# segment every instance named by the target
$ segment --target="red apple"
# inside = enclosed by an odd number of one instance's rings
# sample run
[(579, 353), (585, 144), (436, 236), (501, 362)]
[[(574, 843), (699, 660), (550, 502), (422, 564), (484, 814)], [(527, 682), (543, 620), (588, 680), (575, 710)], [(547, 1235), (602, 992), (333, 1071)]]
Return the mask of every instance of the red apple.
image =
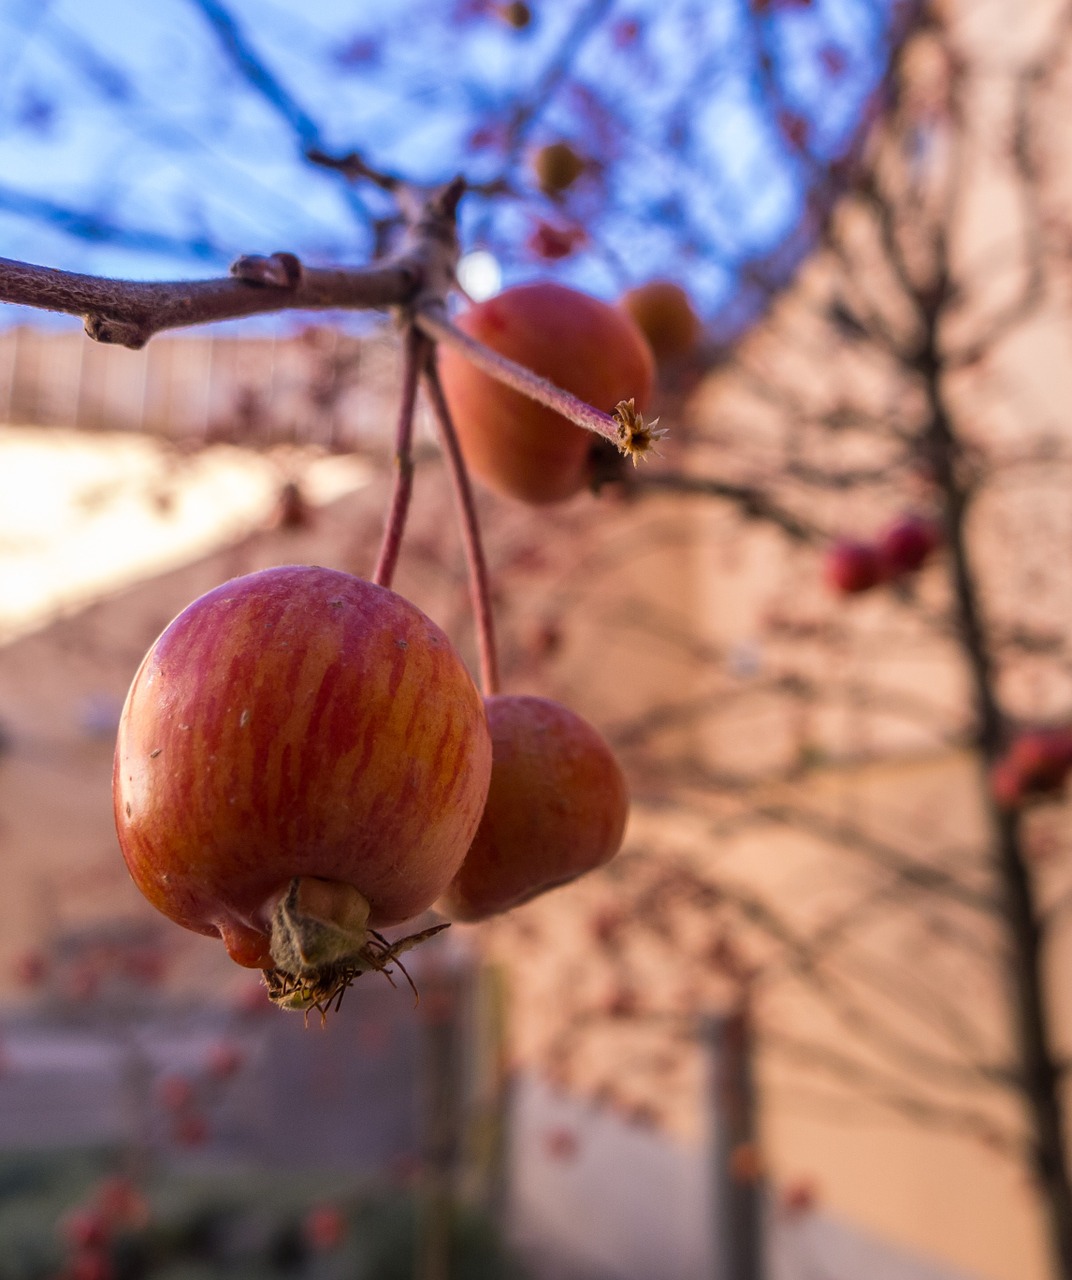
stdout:
[(302, 1234), (312, 1249), (318, 1252), (325, 1252), (337, 1249), (345, 1237), (347, 1230), (347, 1219), (336, 1205), (324, 1204), (312, 1207), (306, 1214), (302, 1223)]
[(492, 777), (484, 814), (469, 853), (438, 906), (449, 918), (473, 922), (507, 910), (604, 864), (617, 852), (622, 840), (629, 808), (626, 781), (608, 745), (592, 726), (566, 707), (544, 698), (500, 695), (485, 700), (493, 747)]
[(1007, 808), (1015, 808), (1029, 796), (1055, 792), (1062, 787), (1072, 767), (1072, 729), (1064, 725), (1023, 730), (1017, 734), (1004, 754), (992, 766), (990, 774), (991, 788), (998, 803)]
[(632, 317), (645, 335), (657, 360), (662, 361), (679, 359), (689, 354), (697, 344), (701, 333), (701, 324), (686, 291), (676, 283), (664, 280), (653, 280), (628, 291), (622, 296), (620, 304)]
[(918, 515), (905, 515), (884, 531), (879, 540), (879, 552), (881, 556), (885, 577), (894, 578), (918, 571), (936, 548), (940, 546), (943, 539), (941, 526), (936, 520)]
[(135, 883), (158, 910), (192, 931), (222, 937), (233, 960), (251, 967), (272, 968), (282, 962), (268, 948), (272, 912), (296, 910), (364, 933), (408, 920), (432, 904), (461, 865), (480, 819), (490, 775), (491, 745), (481, 699), (466, 669), (444, 633), (402, 596), (339, 571), (288, 565), (233, 580), (200, 597), (172, 622), (151, 648), (134, 679), (122, 714), (114, 766), (115, 815), (120, 844)]
[[(655, 367), (648, 343), (634, 321), (619, 308), (556, 283), (542, 282), (513, 287), (459, 315), (457, 323), (468, 335), (609, 414), (620, 401), (633, 399), (641, 413), (648, 407)], [(467, 463), (476, 476), (495, 491), (536, 505), (562, 501), (586, 489), (591, 477), (590, 455), (596, 436), (479, 370), (460, 351), (441, 343), (438, 356), (441, 378)]]
[(877, 547), (871, 543), (847, 539), (839, 539), (828, 548), (824, 563), (824, 576), (830, 588), (842, 594), (857, 594), (867, 591), (884, 580), (884, 568), (882, 558)]

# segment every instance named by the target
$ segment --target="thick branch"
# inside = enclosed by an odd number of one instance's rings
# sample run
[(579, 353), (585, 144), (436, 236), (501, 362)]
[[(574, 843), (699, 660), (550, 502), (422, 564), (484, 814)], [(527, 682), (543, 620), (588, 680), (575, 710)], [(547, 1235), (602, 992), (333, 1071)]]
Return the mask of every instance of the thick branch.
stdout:
[[(1022, 829), (1019, 812), (1002, 810), (988, 788), (986, 794), (994, 840), (994, 860), (1003, 895), (1002, 913), (1010, 941), (1008, 975), (1019, 1059), (1019, 1082), (1031, 1121), (1034, 1169), (1045, 1196), (1052, 1253), (1062, 1275), (1072, 1275), (1072, 1181), (1069, 1174), (1063, 1101), (1059, 1089), (1060, 1075), (1044, 991), (1043, 961), (1045, 927), (1022, 846)], [(969, 559), (964, 528), (969, 499), (958, 473), (959, 442), (945, 393), (943, 364), (939, 347), (937, 313), (931, 315), (918, 363), (930, 413), (926, 430), (936, 481), (944, 497), (947, 542), (956, 616), (974, 696), (977, 719), (977, 746), (983, 762), (992, 763), (1003, 747), (1004, 719), (997, 699), (994, 663), (979, 593)]]
[(265, 313), (301, 309), (369, 309), (403, 305), (414, 296), (419, 283), (415, 272), (404, 261), (371, 268), (301, 270), (295, 282), (287, 285), (255, 284), (235, 277), (196, 281), (162, 282), (121, 281), (67, 272), (0, 258), (0, 300), (83, 317), (87, 334), (96, 340), (138, 349), (159, 331)]

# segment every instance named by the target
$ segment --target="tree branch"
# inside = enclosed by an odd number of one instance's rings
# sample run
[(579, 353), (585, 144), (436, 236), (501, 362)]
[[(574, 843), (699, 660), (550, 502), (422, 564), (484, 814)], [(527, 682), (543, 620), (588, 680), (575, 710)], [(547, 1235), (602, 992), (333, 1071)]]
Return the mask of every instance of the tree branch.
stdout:
[(361, 269), (302, 269), (292, 285), (255, 284), (240, 278), (169, 282), (134, 282), (88, 276), (0, 258), (0, 301), (19, 304), (83, 317), (87, 334), (93, 339), (137, 349), (163, 330), (286, 310), (349, 309), (374, 309), (406, 304), (417, 292), (418, 278), (405, 261)]

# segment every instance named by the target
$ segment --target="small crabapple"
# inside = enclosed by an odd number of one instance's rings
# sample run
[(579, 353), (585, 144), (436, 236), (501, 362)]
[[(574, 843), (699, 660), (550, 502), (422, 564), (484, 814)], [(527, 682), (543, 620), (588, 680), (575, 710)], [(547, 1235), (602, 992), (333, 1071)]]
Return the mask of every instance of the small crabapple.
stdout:
[(668, 280), (653, 280), (626, 291), (619, 303), (634, 319), (646, 337), (658, 362), (678, 360), (690, 354), (700, 338), (701, 323), (693, 307), (688, 294), (680, 285)]
[(484, 813), (466, 858), (438, 905), (449, 918), (472, 922), (503, 912), (606, 863), (617, 852), (623, 837), (629, 804), (626, 780), (609, 746), (593, 727), (571, 710), (551, 700), (531, 696), (499, 695), (485, 699), (493, 749), (492, 777)]
[[(514, 286), (462, 313), (455, 322), (461, 330), (493, 350), (609, 415), (620, 402), (632, 399), (641, 413), (648, 407), (654, 376), (654, 361), (646, 339), (632, 318), (619, 308), (551, 281)], [(594, 435), (550, 409), (475, 367), (461, 350), (441, 343), (437, 363), (466, 463), (477, 478), (497, 492), (536, 505), (565, 501), (590, 486)]]
[(873, 543), (848, 539), (838, 539), (826, 551), (823, 569), (825, 580), (832, 589), (841, 594), (859, 594), (871, 589), (884, 580), (884, 569), (881, 554)]

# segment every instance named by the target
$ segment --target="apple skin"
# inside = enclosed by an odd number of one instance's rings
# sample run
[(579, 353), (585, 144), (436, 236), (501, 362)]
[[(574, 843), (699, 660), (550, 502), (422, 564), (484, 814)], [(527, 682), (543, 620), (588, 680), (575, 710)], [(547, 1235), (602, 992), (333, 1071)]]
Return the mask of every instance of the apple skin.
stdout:
[(860, 594), (884, 581), (884, 565), (878, 548), (871, 543), (841, 538), (828, 548), (824, 563), (824, 576), (827, 583), (832, 589), (841, 594)]
[[(588, 295), (549, 281), (513, 287), (462, 313), (455, 322), (465, 333), (608, 414), (620, 401), (633, 399), (641, 413), (649, 406), (655, 364), (647, 341), (633, 320), (620, 309)], [(475, 476), (494, 491), (538, 506), (563, 501), (584, 490), (590, 482), (590, 455), (595, 435), (475, 368), (460, 351), (440, 343), (438, 358), (440, 376), (466, 461)]]
[(494, 749), (491, 782), (483, 817), (465, 861), (436, 907), (450, 919), (471, 923), (508, 910), (607, 863), (620, 848), (628, 815), (629, 797), (626, 781), (610, 748), (598, 732), (576, 713), (551, 700), (523, 695), (498, 695), (484, 700)]
[(222, 936), (232, 959), (249, 967), (270, 967), (265, 912), (295, 876), (349, 883), (368, 899), (372, 929), (404, 922), (430, 906), (460, 867), (480, 820), (490, 778), (491, 744), (480, 695), (446, 635), (404, 597), (345, 573), (311, 566), (285, 566), (254, 573), (221, 585), (187, 606), (154, 643), (134, 678), (122, 714), (114, 763), (113, 794), (118, 838), (132, 878), (150, 903), (177, 923), (199, 933)]
[(633, 318), (647, 338), (657, 361), (662, 362), (683, 359), (695, 348), (701, 333), (701, 323), (693, 308), (687, 292), (673, 281), (653, 280), (627, 291), (620, 300), (620, 306)]

